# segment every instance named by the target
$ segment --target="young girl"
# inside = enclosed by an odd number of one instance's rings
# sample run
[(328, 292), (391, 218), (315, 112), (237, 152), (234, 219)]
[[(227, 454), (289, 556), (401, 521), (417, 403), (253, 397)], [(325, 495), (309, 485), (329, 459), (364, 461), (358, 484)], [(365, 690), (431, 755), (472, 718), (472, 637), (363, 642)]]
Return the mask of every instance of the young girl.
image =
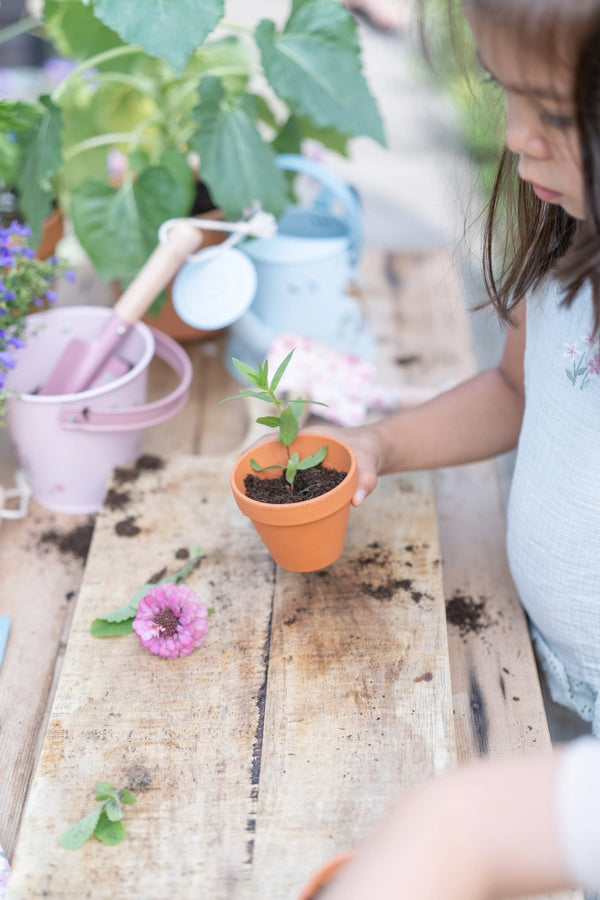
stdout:
[[(531, 623), (533, 639), (554, 700), (574, 710), (600, 735), (600, 310), (600, 0), (464, 0), (481, 65), (505, 93), (507, 112), (506, 144), (487, 220), (484, 263), (490, 299), (508, 330), (503, 355), (497, 367), (478, 375), (421, 406), (402, 411), (374, 424), (342, 432), (357, 453), (360, 483), (352, 503), (359, 505), (382, 474), (402, 470), (433, 468), (478, 460), (518, 448), (508, 512), (508, 557), (514, 581)], [(502, 219), (503, 243), (510, 251), (497, 270), (496, 244), (492, 239), (506, 196), (509, 200)]]

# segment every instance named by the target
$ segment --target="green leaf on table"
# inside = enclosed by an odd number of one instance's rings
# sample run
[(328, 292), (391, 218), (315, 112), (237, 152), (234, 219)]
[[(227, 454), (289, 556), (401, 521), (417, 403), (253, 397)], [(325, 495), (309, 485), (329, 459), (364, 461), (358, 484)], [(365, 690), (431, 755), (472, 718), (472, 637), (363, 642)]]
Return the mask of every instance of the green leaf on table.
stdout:
[(158, 229), (165, 220), (186, 215), (188, 211), (183, 203), (183, 194), (172, 172), (163, 167), (156, 166), (149, 169), (135, 182), (128, 179), (118, 189), (96, 180), (85, 180), (73, 191), (70, 210), (76, 235), (101, 278), (108, 280), (116, 278), (128, 282), (139, 272), (158, 243)]
[(97, 784), (95, 790), (96, 800), (100, 801), (104, 801), (114, 794), (115, 788), (110, 782), (105, 781)]
[(104, 809), (101, 808), (101, 812), (96, 826), (93, 833), (101, 841), (107, 845), (112, 846), (121, 842), (125, 836), (125, 828), (121, 820), (112, 821), (107, 815)]
[(98, 618), (93, 621), (90, 627), (90, 634), (95, 637), (101, 638), (118, 636), (128, 634), (133, 632), (132, 624), (134, 616), (126, 620), (118, 622), (108, 622), (102, 618)]
[(171, 0), (167, 3), (162, 0), (146, 0), (142, 3), (137, 0), (94, 0), (94, 14), (106, 25), (114, 30), (128, 43), (139, 45), (151, 56), (165, 59), (180, 75), (191, 54), (215, 28), (224, 14), (224, 0)]
[(122, 803), (129, 805), (137, 803), (137, 799), (133, 793), (127, 789), (123, 788), (118, 791), (118, 795)]
[(350, 136), (365, 135), (385, 144), (382, 121), (375, 102), (362, 72), (360, 49), (355, 21), (342, 4), (335, 4), (328, 0), (294, 0), (290, 16), (282, 31), (278, 33), (273, 22), (266, 19), (260, 22), (255, 31), (255, 38), (260, 51), (263, 68), (269, 83), (278, 96), (284, 100), (295, 114), (308, 117), (319, 128), (332, 127)]
[(103, 806), (103, 810), (109, 820), (112, 822), (120, 821), (122, 818), (122, 814), (121, 803), (114, 796), (110, 796), (105, 802)]
[[(263, 139), (257, 127), (256, 107), (249, 98), (227, 97), (221, 81), (214, 77), (205, 77), (201, 83), (199, 91), (199, 103), (192, 112), (196, 128), (190, 139), (190, 146), (199, 154), (202, 175), (217, 206), (221, 208), (226, 219), (240, 218), (245, 210), (258, 200), (263, 209), (277, 216), (283, 212), (288, 204), (287, 185), (283, 174), (276, 164), (274, 151)], [(236, 175), (235, 180), (230, 176), (233, 171)]]
[(77, 849), (83, 845), (94, 833), (99, 821), (102, 811), (102, 806), (98, 806), (76, 823), (70, 827), (60, 835), (59, 842), (63, 848), (71, 850)]

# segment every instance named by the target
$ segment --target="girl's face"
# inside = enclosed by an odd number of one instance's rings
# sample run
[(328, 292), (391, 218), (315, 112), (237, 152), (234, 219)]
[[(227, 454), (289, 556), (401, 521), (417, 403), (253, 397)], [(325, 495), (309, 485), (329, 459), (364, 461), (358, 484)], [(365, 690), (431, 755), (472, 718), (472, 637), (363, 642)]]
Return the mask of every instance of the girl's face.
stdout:
[(545, 202), (560, 205), (570, 214), (579, 219), (585, 218), (584, 192), (580, 148), (575, 118), (572, 71), (558, 59), (548, 62), (535, 56), (533, 49), (524, 47), (509, 34), (494, 26), (471, 10), (466, 13), (474, 35), (481, 64), (501, 87), (505, 95), (507, 107), (507, 121), (506, 142), (509, 149), (519, 157), (518, 170), (519, 177), (530, 184), (538, 197)]

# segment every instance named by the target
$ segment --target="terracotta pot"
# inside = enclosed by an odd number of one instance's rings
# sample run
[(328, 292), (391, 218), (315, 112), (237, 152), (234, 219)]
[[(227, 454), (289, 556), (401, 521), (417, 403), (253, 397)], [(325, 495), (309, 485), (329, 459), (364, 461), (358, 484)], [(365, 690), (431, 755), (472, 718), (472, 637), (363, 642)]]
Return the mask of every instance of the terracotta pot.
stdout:
[(53, 255), (59, 240), (62, 238), (64, 226), (62, 214), (59, 209), (54, 209), (48, 216), (45, 221), (41, 239), (36, 252), (37, 258), (44, 260)]
[(322, 889), (328, 885), (331, 880), (337, 873), (352, 857), (353, 853), (348, 851), (334, 856), (312, 875), (300, 895), (299, 900), (317, 900)]
[[(330, 565), (341, 555), (345, 539), (351, 500), (358, 482), (358, 472), (354, 453), (347, 444), (328, 435), (316, 433), (300, 433), (291, 447), (292, 452), (297, 451), (302, 459), (327, 443), (328, 450), (324, 466), (348, 472), (343, 481), (332, 490), (320, 496), (302, 502), (283, 504), (271, 504), (254, 500), (245, 495), (244, 477), (251, 472), (250, 459), (254, 458), (262, 466), (287, 463), (287, 448), (275, 438), (250, 448), (238, 459), (231, 473), (230, 483), (235, 500), (241, 511), (251, 519), (262, 540), (276, 562), (285, 569), (300, 572), (316, 571)], [(264, 473), (262, 477), (278, 477), (282, 472), (278, 469)]]
[[(224, 329), (208, 331), (197, 329), (184, 322), (177, 314), (172, 303), (170, 284), (166, 289), (167, 297), (157, 316), (148, 314), (141, 321), (162, 331), (180, 343), (187, 343), (202, 340), (211, 339), (222, 333)], [(207, 230), (203, 232), (201, 249), (222, 243), (227, 237), (229, 233)], [(220, 210), (215, 209), (196, 217), (217, 220), (222, 220), (223, 216)]]

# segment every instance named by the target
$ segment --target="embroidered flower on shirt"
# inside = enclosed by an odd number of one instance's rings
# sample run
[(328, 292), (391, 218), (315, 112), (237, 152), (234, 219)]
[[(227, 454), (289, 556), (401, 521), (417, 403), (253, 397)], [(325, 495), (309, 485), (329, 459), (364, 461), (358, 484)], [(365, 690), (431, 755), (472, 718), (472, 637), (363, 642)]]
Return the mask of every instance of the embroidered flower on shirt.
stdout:
[(565, 368), (566, 375), (573, 386), (583, 389), (590, 384), (590, 379), (600, 375), (600, 355), (592, 335), (587, 333), (571, 344), (565, 344), (563, 356), (571, 361), (571, 365)]

